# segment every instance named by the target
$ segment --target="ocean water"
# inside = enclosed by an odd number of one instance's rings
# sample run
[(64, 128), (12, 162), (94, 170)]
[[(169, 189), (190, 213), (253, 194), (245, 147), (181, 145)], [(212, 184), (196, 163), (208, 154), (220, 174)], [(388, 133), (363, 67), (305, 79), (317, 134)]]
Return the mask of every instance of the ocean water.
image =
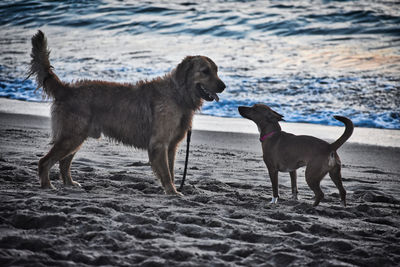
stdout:
[(239, 117), (237, 106), (264, 102), (285, 116), (287, 122), (304, 122), (328, 125), (341, 125), (331, 117), (336, 114), (350, 117), (356, 126), (377, 128), (400, 129), (400, 4), (396, 1), (271, 1), (115, 1), (5, 1), (0, 2), (0, 97), (32, 101), (45, 101), (39, 92), (35, 92), (36, 86), (32, 78), (24, 81), (29, 60), (31, 36), (40, 28), (47, 36), (51, 51), (50, 60), (58, 76), (65, 81), (84, 79), (100, 79), (124, 82), (135, 82), (140, 79), (150, 79), (168, 72), (187, 55), (207, 55), (218, 64), (220, 76), (228, 86), (220, 96), (220, 102), (205, 103), (200, 113), (209, 115), (227, 117)]

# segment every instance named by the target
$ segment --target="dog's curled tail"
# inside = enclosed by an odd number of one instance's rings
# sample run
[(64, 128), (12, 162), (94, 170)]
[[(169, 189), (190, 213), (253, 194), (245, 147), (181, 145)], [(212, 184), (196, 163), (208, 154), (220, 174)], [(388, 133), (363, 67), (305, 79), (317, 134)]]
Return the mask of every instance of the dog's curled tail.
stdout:
[(47, 40), (43, 32), (39, 30), (31, 39), (32, 45), (31, 58), (30, 67), (28, 71), (28, 75), (27, 80), (30, 76), (34, 75), (36, 76), (37, 86), (36, 90), (42, 87), (44, 93), (48, 96), (56, 99), (60, 98), (63, 93), (64, 85), (57, 76), (52, 70), (53, 67), (50, 65), (49, 56), (50, 52), (47, 46)]
[(341, 116), (334, 116), (335, 119), (340, 121), (344, 123), (345, 125), (345, 131), (339, 139), (338, 139), (333, 143), (329, 145), (329, 147), (331, 151), (335, 151), (340, 147), (349, 139), (353, 132), (354, 128), (354, 126), (351, 120), (345, 117)]

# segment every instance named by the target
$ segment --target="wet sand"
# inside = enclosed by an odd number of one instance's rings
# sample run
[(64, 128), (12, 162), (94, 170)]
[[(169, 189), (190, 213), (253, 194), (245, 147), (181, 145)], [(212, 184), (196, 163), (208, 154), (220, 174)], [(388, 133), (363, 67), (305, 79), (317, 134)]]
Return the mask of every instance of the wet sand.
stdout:
[[(396, 266), (400, 261), (400, 148), (374, 146), (346, 143), (339, 151), (343, 164), (344, 186), (348, 193), (348, 207), (341, 207), (338, 193), (332, 181), (327, 176), (321, 184), (326, 197), (316, 209), (312, 207), (312, 193), (304, 181), (304, 167), (298, 171), (299, 201), (291, 200), (290, 179), (287, 173), (280, 173), (280, 199), (277, 205), (268, 204), (272, 192), (266, 168), (261, 158), (261, 147), (255, 134), (194, 130), (192, 138), (188, 175), (182, 198), (164, 195), (150, 168), (146, 152), (123, 146), (103, 138), (99, 140), (89, 139), (77, 154), (72, 165), (72, 177), (81, 184), (82, 188), (64, 188), (58, 176), (58, 165), (52, 169), (51, 180), (57, 190), (40, 190), (37, 174), (37, 162), (50, 149), (50, 121), (46, 117), (0, 113), (0, 266), (75, 266), (98, 265), (123, 266)], [(180, 183), (184, 161), (184, 142), (177, 155), (176, 170), (176, 184)]]

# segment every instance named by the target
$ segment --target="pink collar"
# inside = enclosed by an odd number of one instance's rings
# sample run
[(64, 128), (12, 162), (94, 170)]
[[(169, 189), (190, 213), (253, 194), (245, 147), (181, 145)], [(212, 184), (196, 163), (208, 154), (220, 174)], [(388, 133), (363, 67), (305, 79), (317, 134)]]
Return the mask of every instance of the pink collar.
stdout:
[(270, 137), (276, 133), (276, 131), (273, 131), (271, 132), (267, 134), (266, 134), (260, 138), (260, 142), (262, 142), (269, 137)]

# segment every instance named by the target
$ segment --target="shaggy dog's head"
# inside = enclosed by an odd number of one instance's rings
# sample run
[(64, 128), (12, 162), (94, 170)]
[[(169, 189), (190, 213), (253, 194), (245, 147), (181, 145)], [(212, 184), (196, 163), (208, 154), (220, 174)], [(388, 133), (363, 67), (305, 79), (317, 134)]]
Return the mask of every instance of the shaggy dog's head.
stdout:
[(210, 58), (203, 56), (188, 56), (181, 62), (173, 72), (173, 78), (178, 85), (181, 91), (180, 93), (184, 94), (196, 105), (200, 105), (202, 100), (211, 101), (216, 100), (218, 103), (219, 99), (217, 93), (221, 93), (226, 87), (222, 80), (217, 76), (218, 68), (214, 62)]

